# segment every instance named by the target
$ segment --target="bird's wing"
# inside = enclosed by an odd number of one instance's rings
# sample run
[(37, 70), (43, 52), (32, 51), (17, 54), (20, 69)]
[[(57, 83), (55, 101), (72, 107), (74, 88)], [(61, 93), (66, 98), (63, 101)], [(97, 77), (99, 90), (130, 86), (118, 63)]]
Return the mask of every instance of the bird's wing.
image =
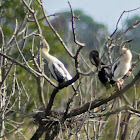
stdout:
[(110, 82), (111, 78), (111, 75), (109, 71), (110, 71), (109, 67), (104, 68), (104, 67), (100, 69), (98, 73), (98, 75), (99, 79), (104, 86), (106, 86), (106, 84)]
[(120, 64), (120, 61), (118, 61), (115, 63), (114, 64), (112, 67), (112, 72), (113, 76), (117, 75), (115, 74), (118, 73), (118, 69)]
[(52, 63), (50, 70), (53, 76), (57, 81), (61, 83), (62, 82), (65, 80), (69, 80), (73, 78), (71, 76), (65, 67), (64, 64), (59, 61), (58, 62)]

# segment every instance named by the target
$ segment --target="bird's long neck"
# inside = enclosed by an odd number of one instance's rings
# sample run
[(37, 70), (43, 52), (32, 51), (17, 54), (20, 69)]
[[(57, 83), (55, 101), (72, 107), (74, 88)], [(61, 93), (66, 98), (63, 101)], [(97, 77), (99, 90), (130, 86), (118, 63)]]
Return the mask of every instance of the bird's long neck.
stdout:
[(54, 59), (55, 58), (51, 55), (49, 53), (50, 48), (49, 45), (43, 36), (40, 36), (40, 37), (42, 41), (44, 49), (43, 47), (42, 50), (42, 54), (43, 56), (48, 62)]
[(54, 59), (54, 56), (50, 55), (47, 49), (45, 48), (42, 49), (42, 54), (45, 59), (49, 62)]

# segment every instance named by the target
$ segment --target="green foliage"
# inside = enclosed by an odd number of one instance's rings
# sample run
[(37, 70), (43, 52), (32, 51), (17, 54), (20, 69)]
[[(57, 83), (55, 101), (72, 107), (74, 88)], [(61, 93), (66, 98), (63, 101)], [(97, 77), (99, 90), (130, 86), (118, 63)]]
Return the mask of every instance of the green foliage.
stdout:
[(12, 31), (9, 25), (5, 24), (7, 25), (4, 25), (3, 29), (4, 33), (6, 33), (7, 36), (10, 36), (12, 33)]
[(5, 0), (2, 6), (2, 7), (5, 11), (6, 23), (11, 23), (8, 21), (12, 21), (15, 22), (15, 19), (18, 19), (22, 21), (26, 13), (25, 13), (24, 9), (25, 9), (23, 4), (22, 4), (20, 0), (10, 0), (12, 1), (8, 0)]
[(23, 22), (23, 20), (25, 16), (25, 14), (26, 14), (24, 10), (25, 10), (24, 6), (21, 2), (20, 0), (7, 0), (3, 1), (3, 3), (1, 9), (2, 9), (1, 13), (4, 13), (2, 17), (3, 19), (3, 31), (8, 38), (11, 34), (12, 35), (13, 30), (15, 27), (14, 28), (16, 21), (15, 23), (15, 19), (17, 19), (19, 23)]

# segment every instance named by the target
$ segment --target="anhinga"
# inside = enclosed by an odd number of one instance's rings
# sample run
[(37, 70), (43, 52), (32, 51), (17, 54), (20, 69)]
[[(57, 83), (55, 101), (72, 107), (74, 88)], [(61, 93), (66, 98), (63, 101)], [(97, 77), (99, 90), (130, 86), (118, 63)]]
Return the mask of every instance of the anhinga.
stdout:
[(131, 67), (132, 55), (131, 51), (129, 49), (125, 48), (125, 45), (123, 45), (120, 49), (120, 59), (119, 57), (118, 61), (115, 62), (112, 67), (112, 81), (116, 81), (117, 82), (117, 86), (120, 87), (123, 82), (123, 79), (125, 75), (129, 75), (130, 73), (129, 71)]
[(122, 84), (123, 84), (123, 83), (125, 76), (129, 76), (130, 74), (129, 69), (130, 71), (131, 66), (132, 54), (130, 50), (126, 48), (125, 49), (125, 45), (123, 45), (120, 50), (120, 59), (113, 64), (112, 69), (104, 64), (101, 60), (100, 60), (98, 51), (94, 50), (90, 53), (89, 57), (92, 64), (96, 66), (98, 70), (98, 75), (99, 79), (104, 86), (107, 87), (109, 84), (114, 85), (116, 83), (118, 88), (120, 89)]
[[(111, 69), (107, 66), (100, 60), (98, 51), (94, 50), (91, 52), (90, 51), (89, 58), (91, 63), (96, 66), (96, 67), (98, 71), (98, 77), (102, 84), (107, 88), (108, 88), (111, 78)], [(115, 84), (115, 81), (112, 81), (112, 84)]]
[[(54, 79), (60, 83), (65, 82), (63, 81), (68, 81), (72, 79), (72, 77), (62, 62), (55, 57), (50, 54), (49, 53), (49, 49), (50, 51), (49, 45), (45, 39), (44, 38), (44, 37), (40, 35), (40, 38), (43, 43), (42, 53), (43, 57), (47, 60), (49, 69)], [(76, 90), (73, 85), (75, 84), (73, 83), (72, 82), (72, 86), (74, 90), (75, 92)]]

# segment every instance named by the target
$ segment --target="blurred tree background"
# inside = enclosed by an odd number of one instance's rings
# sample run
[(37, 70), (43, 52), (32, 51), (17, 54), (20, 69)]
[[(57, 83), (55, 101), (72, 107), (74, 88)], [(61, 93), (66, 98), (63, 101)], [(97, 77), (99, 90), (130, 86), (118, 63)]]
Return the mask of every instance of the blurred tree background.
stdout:
[[(41, 84), (39, 83), (42, 79), (43, 92), (45, 104), (47, 105), (50, 96), (54, 88), (54, 87), (50, 85), (48, 81), (35, 76), (22, 67), (18, 65), (6, 58), (0, 55), (0, 85), (1, 89), (0, 102), (0, 137), (4, 139), (13, 139), (18, 140), (25, 139), (30, 139), (36, 131), (38, 125), (33, 120), (33, 114), (42, 108), (41, 89)], [(25, 66), (27, 62), (30, 67), (39, 72), (39, 71), (34, 62), (35, 60), (40, 68), (46, 72), (44, 73), (55, 82), (51, 77), (47, 66), (47, 62), (42, 59), (40, 52), (42, 45), (38, 37), (34, 35), (38, 29), (34, 20), (33, 16), (25, 6), (21, 0), (2, 0), (0, 3), (0, 51), (4, 54), (14, 59), (24, 66)], [(75, 19), (75, 24), (77, 40), (83, 43), (87, 46), (81, 50), (80, 67), (83, 72), (87, 72), (91, 69), (96, 69), (89, 63), (89, 53), (93, 50), (98, 50), (101, 57), (105, 50), (105, 43), (109, 34), (107, 26), (102, 23), (97, 22), (81, 10), (75, 10), (74, 13), (80, 19)], [(60, 138), (67, 139), (107, 139), (111, 140), (114, 139), (115, 131), (117, 120), (117, 114), (109, 116), (101, 117), (90, 119), (87, 119), (83, 125), (79, 115), (79, 121), (72, 125), (70, 131), (65, 132)], [(73, 59), (69, 56), (59, 40), (52, 31), (43, 17), (44, 16), (41, 7), (37, 1), (29, 1), (30, 7), (35, 10), (36, 16), (39, 22), (43, 35), (50, 45), (50, 53), (60, 59), (65, 65), (71, 74), (74, 76), (76, 71)], [(89, 76), (81, 76), (76, 84), (79, 85), (80, 95), (75, 98), (72, 104), (73, 108), (80, 106), (99, 97), (105, 93), (105, 89), (98, 79), (96, 74)], [(52, 24), (64, 41), (71, 52), (75, 54), (77, 47), (73, 39), (73, 34), (71, 26), (71, 11), (64, 11), (55, 16), (50, 20)], [(122, 135), (125, 129), (124, 127), (126, 122), (128, 126), (126, 136), (127, 140), (133, 137), (140, 138), (140, 121), (139, 117), (128, 112), (124, 112), (121, 117), (120, 121), (120, 125), (122, 125)], [(137, 60), (140, 52), (140, 26), (136, 27), (123, 35), (123, 40), (133, 39), (130, 48), (133, 54), (133, 62)], [(71, 87), (66, 87), (57, 93), (54, 103), (53, 109), (59, 111), (64, 111), (68, 100), (73, 94)], [(139, 111), (140, 83), (137, 83), (134, 87), (127, 91), (127, 95), (131, 103), (136, 104)], [(136, 21), (140, 21), (140, 15), (136, 15), (127, 20), (126, 18), (125, 28), (124, 30), (136, 23)], [(140, 65), (138, 64), (133, 71), (134, 75), (127, 79), (125, 84), (132, 80), (140, 69)], [(93, 113), (99, 110), (102, 112), (107, 105), (103, 106), (93, 110)], [(123, 30), (117, 30), (116, 36), (121, 34)], [(102, 59), (107, 63), (107, 57), (105, 54)], [(116, 49), (115, 56), (118, 56), (118, 49)], [(122, 106), (126, 103), (122, 101)], [(117, 102), (113, 105), (117, 107)], [(120, 132), (119, 136), (121, 136)]]

